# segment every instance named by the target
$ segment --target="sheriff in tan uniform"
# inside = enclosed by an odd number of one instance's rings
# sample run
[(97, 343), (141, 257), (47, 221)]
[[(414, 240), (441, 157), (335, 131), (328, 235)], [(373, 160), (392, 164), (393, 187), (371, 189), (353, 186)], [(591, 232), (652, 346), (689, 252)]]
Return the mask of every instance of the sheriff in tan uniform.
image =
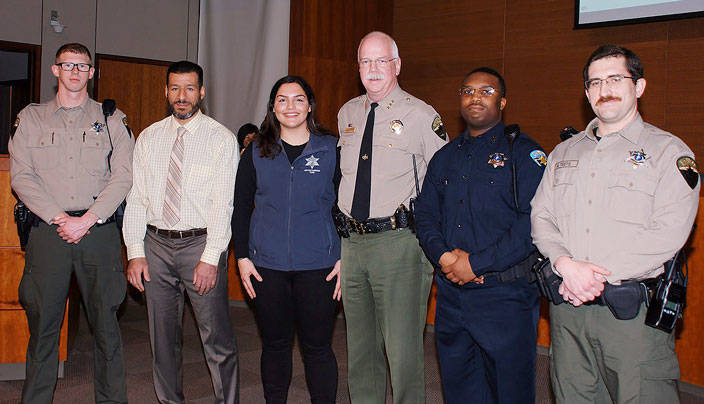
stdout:
[(71, 275), (75, 273), (88, 319), (95, 335), (95, 402), (126, 402), (124, 359), (116, 312), (125, 295), (126, 283), (123, 268), (119, 231), (115, 223), (114, 213), (132, 185), (131, 158), (134, 142), (127, 127), (125, 115), (117, 109), (106, 121), (100, 104), (87, 96), (86, 85), (93, 72), (88, 49), (79, 44), (67, 44), (58, 50), (53, 71), (60, 83), (56, 98), (44, 104), (31, 104), (20, 112), (15, 132), (9, 144), (11, 180), (12, 187), (19, 197), (37, 217), (30, 233), (26, 251), (26, 264), (19, 290), (19, 297), (26, 311), (31, 338), (27, 349), (26, 377), (22, 395), (22, 403), (47, 403), (52, 401), (57, 374), (59, 331), (63, 316)]
[(604, 282), (620, 286), (622, 281), (654, 278), (663, 272), (663, 263), (671, 259), (687, 240), (697, 211), (700, 185), (692, 151), (678, 138), (643, 121), (637, 110), (637, 100), (643, 93), (646, 85), (640, 59), (628, 49), (609, 45), (598, 48), (591, 56), (584, 71), (586, 94), (597, 117), (580, 133), (558, 145), (550, 155), (544, 175), (532, 203), (532, 234), (535, 245), (554, 263), (554, 269), (563, 279), (561, 294), (572, 304), (551, 305), (551, 378), (557, 403), (629, 402), (650, 403), (678, 403), (676, 382), (679, 377), (678, 361), (674, 349), (674, 335), (645, 325), (645, 302), (641, 302), (638, 316), (629, 320), (617, 320), (607, 307), (590, 303), (603, 292)]
[(341, 260), (342, 295), (344, 302), (347, 330), (350, 396), (353, 403), (384, 403), (387, 378), (385, 352), (388, 358), (394, 403), (425, 403), (423, 337), (432, 269), (410, 228), (398, 228), (393, 216), (399, 205), (409, 206), (409, 199), (416, 196), (414, 169), (414, 155), (419, 186), (421, 187), (431, 156), (446, 143), (446, 133), (439, 116), (432, 107), (402, 90), (396, 80), (401, 64), (395, 42), (386, 34), (374, 31), (361, 40), (359, 51), (360, 76), (367, 93), (346, 103), (338, 113), (341, 179), (338, 206), (345, 215), (363, 225), (365, 232), (353, 228), (349, 238), (343, 238)]

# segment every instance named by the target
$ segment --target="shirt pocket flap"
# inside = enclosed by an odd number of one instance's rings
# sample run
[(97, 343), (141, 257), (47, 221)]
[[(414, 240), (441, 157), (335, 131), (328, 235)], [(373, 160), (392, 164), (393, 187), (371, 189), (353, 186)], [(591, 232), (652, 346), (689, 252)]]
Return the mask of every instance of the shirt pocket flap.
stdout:
[(616, 174), (611, 176), (608, 185), (609, 188), (623, 188), (627, 190), (638, 191), (654, 197), (657, 186), (657, 180), (651, 176), (627, 174)]

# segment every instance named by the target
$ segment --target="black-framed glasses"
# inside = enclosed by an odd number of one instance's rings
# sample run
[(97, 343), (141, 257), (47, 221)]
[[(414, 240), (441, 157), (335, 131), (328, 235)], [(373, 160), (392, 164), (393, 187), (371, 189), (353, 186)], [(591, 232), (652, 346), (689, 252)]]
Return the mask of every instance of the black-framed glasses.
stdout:
[(393, 57), (395, 58), (382, 58), (374, 59), (374, 60), (366, 58), (362, 59), (360, 59), (358, 63), (359, 63), (360, 67), (366, 67), (371, 66), (372, 63), (376, 63), (378, 67), (382, 67), (382, 68), (386, 66), (390, 63), (396, 60), (397, 58)]
[(477, 89), (469, 87), (463, 87), (458, 90), (458, 95), (465, 97), (471, 97), (477, 94), (481, 97), (490, 97), (494, 95), (497, 91), (492, 87), (484, 87), (480, 89)]
[(83, 63), (61, 62), (57, 62), (59, 63), (54, 64), (62, 69), (62, 70), (67, 71), (73, 71), (74, 67), (77, 67), (78, 71), (83, 72), (88, 72), (92, 67), (92, 65), (87, 63)]
[(603, 79), (596, 78), (585, 81), (585, 88), (588, 90), (596, 90), (600, 88), (604, 83), (608, 86), (617, 85), (623, 82), (623, 79), (630, 79), (635, 82), (638, 78), (631, 76), (626, 76), (622, 74), (614, 74), (616, 75), (611, 75)]

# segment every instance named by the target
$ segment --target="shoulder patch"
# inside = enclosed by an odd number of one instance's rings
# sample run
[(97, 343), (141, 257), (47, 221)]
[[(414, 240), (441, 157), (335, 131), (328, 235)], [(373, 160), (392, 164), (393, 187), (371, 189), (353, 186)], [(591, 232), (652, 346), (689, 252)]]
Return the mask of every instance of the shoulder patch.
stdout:
[(436, 115), (432, 123), (431, 128), (438, 136), (439, 137), (444, 140), (447, 140), (447, 134), (443, 124), (439, 115)]
[(536, 150), (530, 151), (530, 156), (535, 163), (540, 167), (545, 167), (547, 163), (547, 157), (545, 153), (541, 150)]
[(122, 122), (125, 127), (127, 130), (130, 137), (132, 136), (132, 132), (128, 124), (127, 118), (125, 115), (122, 119)]
[(20, 117), (18, 116), (15, 121), (11, 129), (10, 134), (11, 139), (14, 135), (20, 123)]
[(676, 163), (680, 173), (691, 189), (694, 189), (698, 183), (699, 179), (699, 174), (697, 168), (696, 161), (691, 157), (687, 156), (683, 156), (678, 159)]

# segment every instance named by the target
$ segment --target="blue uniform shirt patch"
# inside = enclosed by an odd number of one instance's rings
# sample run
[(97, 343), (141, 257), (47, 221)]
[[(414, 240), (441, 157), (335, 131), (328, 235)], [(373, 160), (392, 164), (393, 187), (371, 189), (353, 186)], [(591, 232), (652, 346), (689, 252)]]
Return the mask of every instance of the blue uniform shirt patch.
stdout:
[(546, 166), (547, 162), (547, 157), (545, 153), (541, 150), (533, 150), (530, 154), (530, 156), (533, 160), (539, 167), (543, 167)]

